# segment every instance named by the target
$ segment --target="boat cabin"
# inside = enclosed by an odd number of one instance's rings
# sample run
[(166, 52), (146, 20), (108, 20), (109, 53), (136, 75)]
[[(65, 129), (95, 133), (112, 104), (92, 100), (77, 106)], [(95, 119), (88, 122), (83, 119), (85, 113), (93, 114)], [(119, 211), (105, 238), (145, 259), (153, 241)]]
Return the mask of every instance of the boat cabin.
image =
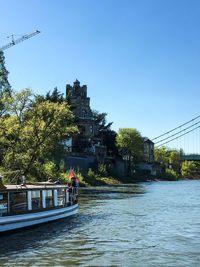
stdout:
[(66, 185), (58, 185), (46, 183), (39, 183), (41, 184), (27, 185), (29, 184), (23, 185), (5, 185), (4, 188), (0, 188), (0, 217), (5, 216), (22, 214), (33, 213), (53, 209), (57, 209), (74, 205), (78, 202), (78, 195), (77, 188), (70, 188)]

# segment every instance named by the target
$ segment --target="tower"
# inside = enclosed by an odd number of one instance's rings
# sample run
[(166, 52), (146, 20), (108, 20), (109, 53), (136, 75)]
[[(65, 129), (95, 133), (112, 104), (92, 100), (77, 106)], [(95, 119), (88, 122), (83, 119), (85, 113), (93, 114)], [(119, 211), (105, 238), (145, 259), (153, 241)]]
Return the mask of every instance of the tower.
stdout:
[(78, 126), (79, 130), (79, 134), (75, 137), (73, 138), (72, 143), (73, 151), (87, 153), (94, 153), (94, 146), (95, 144), (99, 144), (99, 146), (101, 142), (95, 138), (95, 134), (98, 130), (98, 124), (97, 126), (94, 120), (92, 111), (90, 107), (90, 99), (87, 95), (87, 87), (88, 86), (84, 85), (81, 86), (79, 81), (76, 79), (72, 86), (68, 84), (66, 86), (66, 99), (67, 101), (70, 105), (73, 112), (75, 116), (76, 123)]

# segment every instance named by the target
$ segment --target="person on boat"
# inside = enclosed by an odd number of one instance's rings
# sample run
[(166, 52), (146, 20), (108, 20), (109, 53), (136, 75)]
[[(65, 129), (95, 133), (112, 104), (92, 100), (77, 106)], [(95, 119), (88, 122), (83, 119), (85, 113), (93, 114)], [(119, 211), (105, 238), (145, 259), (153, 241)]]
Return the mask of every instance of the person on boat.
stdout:
[(75, 173), (73, 169), (70, 169), (69, 174), (69, 178), (71, 179), (72, 187), (77, 188), (78, 188), (79, 184), (79, 180)]
[(71, 180), (71, 186), (69, 188), (69, 194), (70, 192), (72, 199), (73, 197), (73, 203), (77, 203), (78, 201), (78, 193), (79, 179), (77, 178), (75, 173), (73, 169), (70, 169), (69, 173), (69, 177)]

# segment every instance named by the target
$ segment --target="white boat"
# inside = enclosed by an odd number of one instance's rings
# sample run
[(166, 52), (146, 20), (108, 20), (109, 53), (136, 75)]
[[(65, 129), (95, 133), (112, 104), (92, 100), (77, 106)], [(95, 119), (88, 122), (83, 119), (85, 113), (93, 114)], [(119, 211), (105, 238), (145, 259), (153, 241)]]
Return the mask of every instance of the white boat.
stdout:
[(78, 189), (74, 187), (69, 188), (68, 186), (64, 185), (49, 183), (45, 183), (19, 185), (6, 185), (0, 187), (0, 233), (19, 229), (55, 220), (64, 218), (75, 214), (78, 210)]

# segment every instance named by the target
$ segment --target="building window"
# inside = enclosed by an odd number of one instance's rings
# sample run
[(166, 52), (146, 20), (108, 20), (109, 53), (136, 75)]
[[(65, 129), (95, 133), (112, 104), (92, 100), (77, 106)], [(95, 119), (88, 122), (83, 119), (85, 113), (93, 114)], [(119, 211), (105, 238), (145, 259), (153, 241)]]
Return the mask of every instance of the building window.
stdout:
[(90, 129), (90, 133), (94, 134), (93, 133), (93, 126), (91, 124)]
[(24, 211), (27, 210), (27, 192), (14, 192), (10, 193), (10, 209), (11, 213), (19, 213)]
[(42, 204), (41, 191), (39, 190), (35, 191), (31, 191), (32, 206), (32, 210), (36, 210), (42, 208)]
[(3, 214), (7, 214), (8, 210), (8, 195), (7, 193), (3, 193), (1, 194), (0, 195), (0, 216), (5, 215)]
[(65, 194), (65, 189), (58, 189), (57, 193), (58, 191), (58, 206), (65, 206), (65, 198), (66, 192)]
[(46, 208), (50, 208), (54, 206), (53, 197), (53, 190), (46, 190)]

